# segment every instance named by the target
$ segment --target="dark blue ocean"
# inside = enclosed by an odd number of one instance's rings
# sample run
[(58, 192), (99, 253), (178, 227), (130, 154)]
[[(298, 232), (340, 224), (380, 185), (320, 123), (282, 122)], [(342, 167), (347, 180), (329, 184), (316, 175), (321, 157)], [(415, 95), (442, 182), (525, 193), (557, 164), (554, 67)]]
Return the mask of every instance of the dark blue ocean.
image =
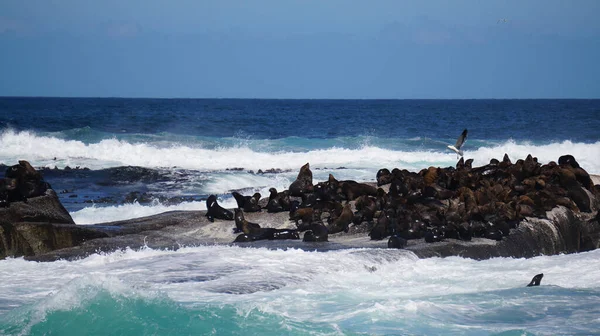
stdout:
[[(78, 225), (140, 217), (172, 210), (202, 210), (208, 194), (216, 194), (223, 206), (234, 207), (231, 190), (267, 195), (268, 188), (287, 189), (302, 165), (309, 162), (315, 182), (325, 180), (330, 173), (339, 178), (373, 182), (378, 168), (418, 170), (432, 166), (455, 166), (458, 157), (445, 146), (453, 144), (464, 128), (469, 131), (463, 154), (478, 166), (507, 154), (513, 161), (531, 154), (544, 164), (571, 153), (590, 174), (600, 174), (600, 100), (268, 100), (222, 99), (0, 98), (0, 164), (12, 165), (23, 159), (40, 169)], [(353, 249), (324, 252), (217, 246), (195, 246), (172, 251), (125, 250), (70, 262), (36, 263), (17, 258), (0, 261), (0, 334), (45, 335), (206, 335), (549, 335), (600, 334), (600, 288), (597, 251), (565, 256), (544, 256), (528, 259), (499, 258), (480, 262), (456, 257), (419, 260), (412, 253), (379, 249)], [(544, 272), (543, 287), (524, 288), (533, 274)]]

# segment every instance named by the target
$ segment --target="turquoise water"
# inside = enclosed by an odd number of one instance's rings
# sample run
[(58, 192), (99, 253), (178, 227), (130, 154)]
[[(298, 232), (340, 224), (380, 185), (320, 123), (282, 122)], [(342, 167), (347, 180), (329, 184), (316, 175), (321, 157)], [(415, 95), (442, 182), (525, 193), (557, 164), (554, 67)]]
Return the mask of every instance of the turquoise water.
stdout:
[[(129, 250), (97, 255), (71, 262), (38, 263), (15, 259), (0, 260), (2, 288), (0, 294), (0, 333), (8, 335), (210, 335), (523, 335), (595, 335), (600, 328), (600, 287), (597, 263), (600, 252), (596, 251), (572, 255), (544, 256), (528, 259), (499, 258), (477, 261), (457, 257), (418, 259), (411, 252), (382, 249), (355, 249), (324, 252), (219, 246), (186, 247), (177, 251)], [(542, 286), (526, 287), (532, 276), (544, 272)]]

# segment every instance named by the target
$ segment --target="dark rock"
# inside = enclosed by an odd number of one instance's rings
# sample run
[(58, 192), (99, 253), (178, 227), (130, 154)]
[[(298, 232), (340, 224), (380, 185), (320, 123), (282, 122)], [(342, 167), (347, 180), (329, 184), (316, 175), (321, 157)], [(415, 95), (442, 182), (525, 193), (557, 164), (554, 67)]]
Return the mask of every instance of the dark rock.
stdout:
[(9, 256), (13, 257), (34, 255), (48, 252), (57, 249), (75, 246), (86, 240), (104, 236), (95, 230), (84, 227), (77, 227), (69, 214), (60, 202), (56, 194), (52, 189), (48, 189), (43, 196), (28, 198), (26, 202), (13, 202), (0, 209), (0, 259)]
[(3, 222), (0, 225), (0, 258), (26, 256), (34, 256), (65, 248), (69, 248), (90, 240), (107, 237), (109, 236), (105, 233), (90, 227), (64, 224), (56, 224), (40, 222), (20, 222), (12, 224)]

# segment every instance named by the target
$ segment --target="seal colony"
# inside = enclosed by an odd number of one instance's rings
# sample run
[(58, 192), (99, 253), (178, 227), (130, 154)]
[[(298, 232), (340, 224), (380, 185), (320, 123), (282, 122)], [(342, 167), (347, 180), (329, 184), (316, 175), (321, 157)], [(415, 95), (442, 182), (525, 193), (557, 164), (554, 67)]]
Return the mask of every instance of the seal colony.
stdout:
[(202, 244), (233, 244), (277, 248), (295, 247), (322, 250), (359, 247), (384, 247), (409, 250), (421, 258), (458, 255), (476, 259), (484, 259), (498, 256), (519, 257), (588, 251), (600, 247), (599, 187), (572, 155), (563, 155), (556, 161), (542, 165), (531, 155), (513, 162), (506, 154), (501, 161), (494, 159), (484, 166), (472, 167), (473, 160), (461, 158), (455, 167), (430, 167), (417, 172), (383, 168), (376, 173), (376, 182), (361, 183), (351, 180), (339, 180), (331, 173), (325, 181), (314, 182), (309, 162), (302, 166), (296, 178), (285, 191), (270, 188), (268, 196), (233, 194), (237, 204), (236, 209), (226, 209), (219, 204), (217, 194), (206, 198), (206, 211), (172, 211), (152, 216), (91, 225), (76, 225), (54, 192), (38, 172), (25, 161), (8, 168), (0, 184), (0, 258), (24, 256), (31, 260), (46, 261), (81, 258), (102, 251), (108, 252), (127, 247), (134, 249), (144, 247), (174, 249)]
[[(531, 218), (548, 219), (547, 213), (560, 205), (577, 213), (590, 213), (595, 209), (600, 186), (594, 185), (590, 176), (571, 155), (560, 156), (557, 161), (542, 165), (530, 155), (513, 163), (505, 153), (502, 161), (492, 159), (486, 166), (472, 167), (472, 159), (465, 160), (461, 157), (455, 167), (442, 168), (430, 167), (417, 173), (404, 170), (383, 168), (376, 173), (377, 185), (349, 180), (340, 181), (330, 174), (328, 180), (313, 184), (309, 162), (301, 167), (297, 177), (287, 190), (279, 193), (272, 187), (265, 209), (270, 213), (289, 211), (289, 218), (296, 226), (287, 230), (285, 235), (266, 234), (260, 223), (255, 223), (257, 229), (245, 230), (234, 242), (246, 242), (264, 239), (299, 239), (299, 233), (304, 232), (303, 241), (327, 241), (329, 235), (352, 232), (368, 234), (371, 240), (382, 240), (388, 238), (388, 248), (405, 248), (408, 241), (421, 239), (428, 243), (435, 243), (450, 239), (465, 241), (480, 238), (501, 241), (517, 228), (520, 222)], [(243, 218), (243, 212), (260, 211), (260, 195), (243, 196), (234, 191), (233, 195), (238, 202), (235, 233), (242, 231), (238, 223), (238, 217)], [(584, 237), (579, 243), (583, 250), (597, 248), (598, 242)], [(230, 216), (222, 211), (216, 212), (209, 208), (209, 213), (223, 214), (220, 220), (233, 220)], [(466, 129), (457, 141), (457, 151), (463, 143), (467, 134)], [(242, 200), (255, 200), (252, 210)], [(215, 196), (211, 194), (210, 201), (216, 200)]]

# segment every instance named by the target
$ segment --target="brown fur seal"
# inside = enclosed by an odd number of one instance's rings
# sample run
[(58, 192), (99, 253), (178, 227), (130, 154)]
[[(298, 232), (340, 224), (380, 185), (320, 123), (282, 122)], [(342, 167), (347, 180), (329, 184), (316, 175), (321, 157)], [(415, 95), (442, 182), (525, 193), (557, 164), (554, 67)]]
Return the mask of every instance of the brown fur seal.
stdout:
[(352, 223), (354, 216), (350, 204), (346, 204), (340, 216), (328, 226), (328, 233), (333, 234), (338, 233), (343, 231), (348, 233), (348, 226)]
[(377, 204), (374, 197), (364, 195), (357, 198), (355, 203), (356, 211), (353, 221), (354, 225), (358, 225), (365, 221), (371, 223), (372, 223), (376, 212), (378, 211)]
[(328, 181), (328, 186), (329, 192), (333, 192), (348, 202), (353, 201), (357, 198), (363, 195), (376, 196), (377, 194), (377, 188), (373, 186), (363, 183), (359, 183), (355, 181), (351, 180), (347, 180), (339, 181), (330, 173)]
[(279, 239), (299, 239), (299, 235), (297, 230), (289, 229), (261, 228), (259, 224), (248, 222), (244, 217), (243, 210), (239, 209), (235, 209), (235, 213), (236, 229), (241, 229), (244, 234), (248, 236), (252, 240), (261, 240), (266, 239), (270, 240)]
[(312, 223), (314, 208), (299, 208), (293, 212), (290, 216), (290, 220), (294, 220), (297, 227), (300, 231), (304, 231), (309, 229), (309, 225)]
[(295, 181), (291, 183), (289, 188), (290, 196), (303, 197), (305, 193), (313, 193), (313, 186), (312, 179), (313, 181), (313, 176), (308, 163), (307, 163), (301, 167), (298, 175)]
[(236, 209), (235, 210), (235, 222), (236, 228), (234, 231), (234, 233), (242, 232), (247, 235), (252, 235), (255, 229), (260, 229), (260, 225), (255, 223), (248, 222), (245, 218), (242, 210), (238, 208)]

